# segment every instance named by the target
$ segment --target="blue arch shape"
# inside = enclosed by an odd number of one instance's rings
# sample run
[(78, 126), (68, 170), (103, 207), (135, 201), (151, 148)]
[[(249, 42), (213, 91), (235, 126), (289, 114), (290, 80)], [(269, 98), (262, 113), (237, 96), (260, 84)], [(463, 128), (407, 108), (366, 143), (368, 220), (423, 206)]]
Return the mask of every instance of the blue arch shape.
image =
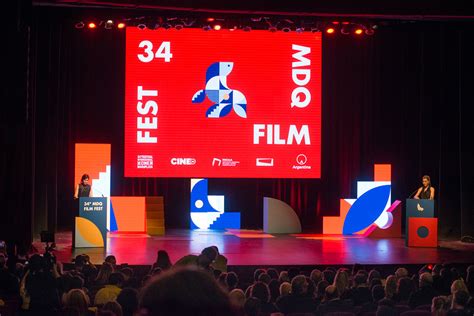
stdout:
[(343, 231), (343, 235), (350, 235), (362, 230), (374, 223), (384, 210), (390, 195), (390, 185), (384, 185), (372, 189), (366, 192), (356, 200), (349, 210), (344, 222)]

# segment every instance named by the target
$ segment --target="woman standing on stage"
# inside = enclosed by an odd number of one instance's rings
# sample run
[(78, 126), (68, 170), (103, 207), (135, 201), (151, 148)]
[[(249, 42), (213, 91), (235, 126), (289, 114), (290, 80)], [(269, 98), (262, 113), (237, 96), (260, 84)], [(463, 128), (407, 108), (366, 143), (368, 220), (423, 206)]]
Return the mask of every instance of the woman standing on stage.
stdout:
[(433, 200), (435, 195), (435, 190), (431, 185), (430, 176), (426, 175), (422, 177), (422, 187), (419, 188), (414, 198), (417, 199), (428, 199)]
[(91, 185), (89, 183), (89, 175), (87, 174), (83, 174), (81, 178), (81, 183), (77, 184), (75, 190), (74, 199), (77, 199), (81, 197), (91, 197), (92, 195)]

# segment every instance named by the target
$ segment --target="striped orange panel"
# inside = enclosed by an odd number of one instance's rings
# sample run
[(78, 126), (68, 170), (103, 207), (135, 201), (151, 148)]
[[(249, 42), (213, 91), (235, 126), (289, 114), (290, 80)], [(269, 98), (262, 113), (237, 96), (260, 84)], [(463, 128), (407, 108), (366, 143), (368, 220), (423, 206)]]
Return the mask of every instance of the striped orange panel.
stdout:
[(74, 187), (80, 182), (82, 175), (86, 173), (90, 176), (90, 183), (92, 184), (92, 179), (99, 179), (99, 172), (106, 172), (106, 166), (111, 164), (111, 144), (89, 144), (75, 143), (75, 168)]

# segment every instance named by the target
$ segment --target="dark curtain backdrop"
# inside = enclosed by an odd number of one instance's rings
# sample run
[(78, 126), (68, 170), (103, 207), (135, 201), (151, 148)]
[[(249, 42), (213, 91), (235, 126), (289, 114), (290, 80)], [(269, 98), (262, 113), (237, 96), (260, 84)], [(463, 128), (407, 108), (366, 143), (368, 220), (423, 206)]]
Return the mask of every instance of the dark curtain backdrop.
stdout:
[[(437, 190), (437, 201), (441, 235), (456, 238), (466, 234), (473, 234), (474, 220), (474, 182), (472, 140), (474, 129), (470, 115), (474, 100), (473, 25), (466, 23), (432, 23), (399, 24), (380, 28), (373, 37), (338, 36), (323, 39), (322, 138), (322, 178), (313, 180), (283, 179), (210, 179), (210, 193), (226, 195), (226, 209), (242, 211), (242, 226), (246, 228), (261, 228), (263, 196), (275, 197), (289, 203), (297, 212), (306, 231), (321, 232), (322, 215), (338, 215), (339, 199), (355, 197), (356, 180), (372, 180), (374, 163), (392, 163), (393, 199), (405, 199), (421, 184), (421, 175), (428, 174)], [(147, 178), (125, 178), (123, 174), (124, 110), (124, 60), (125, 34), (119, 30), (76, 30), (71, 21), (63, 18), (60, 9), (34, 8), (31, 28), (30, 81), (32, 116), (27, 124), (33, 129), (34, 191), (32, 214), (35, 232), (45, 229), (66, 229), (72, 227), (73, 211), (72, 198), (73, 186), (74, 143), (112, 143), (112, 195), (163, 195), (165, 199), (166, 226), (170, 228), (188, 228), (189, 179)], [(20, 133), (16, 140), (23, 141)]]

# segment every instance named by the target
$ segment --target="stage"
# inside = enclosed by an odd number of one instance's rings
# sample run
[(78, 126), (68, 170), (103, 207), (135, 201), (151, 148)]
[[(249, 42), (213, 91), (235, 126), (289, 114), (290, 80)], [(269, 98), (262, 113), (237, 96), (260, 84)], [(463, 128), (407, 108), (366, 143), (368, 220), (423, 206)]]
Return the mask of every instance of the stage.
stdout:
[[(56, 233), (56, 249), (55, 253), (59, 261), (69, 264), (75, 255), (85, 253), (90, 255), (92, 263), (101, 264), (107, 255), (115, 255), (118, 263), (133, 265), (151, 265), (156, 258), (157, 251), (162, 249), (168, 252), (173, 263), (189, 253), (197, 254), (207, 246), (216, 245), (227, 258), (229, 266), (297, 266), (348, 265), (356, 263), (367, 265), (402, 265), (433, 263), (474, 263), (474, 244), (468, 244), (453, 240), (440, 240), (438, 248), (411, 248), (405, 247), (404, 239), (398, 238), (377, 239), (358, 237), (333, 236), (313, 234), (270, 235), (257, 230), (202, 231), (197, 230), (175, 230), (169, 229), (164, 236), (150, 236), (146, 234), (123, 234), (109, 233), (107, 239), (107, 252), (100, 248), (90, 248), (72, 249), (72, 232), (62, 232)], [(44, 245), (37, 239), (33, 244), (38, 251), (44, 251)]]

